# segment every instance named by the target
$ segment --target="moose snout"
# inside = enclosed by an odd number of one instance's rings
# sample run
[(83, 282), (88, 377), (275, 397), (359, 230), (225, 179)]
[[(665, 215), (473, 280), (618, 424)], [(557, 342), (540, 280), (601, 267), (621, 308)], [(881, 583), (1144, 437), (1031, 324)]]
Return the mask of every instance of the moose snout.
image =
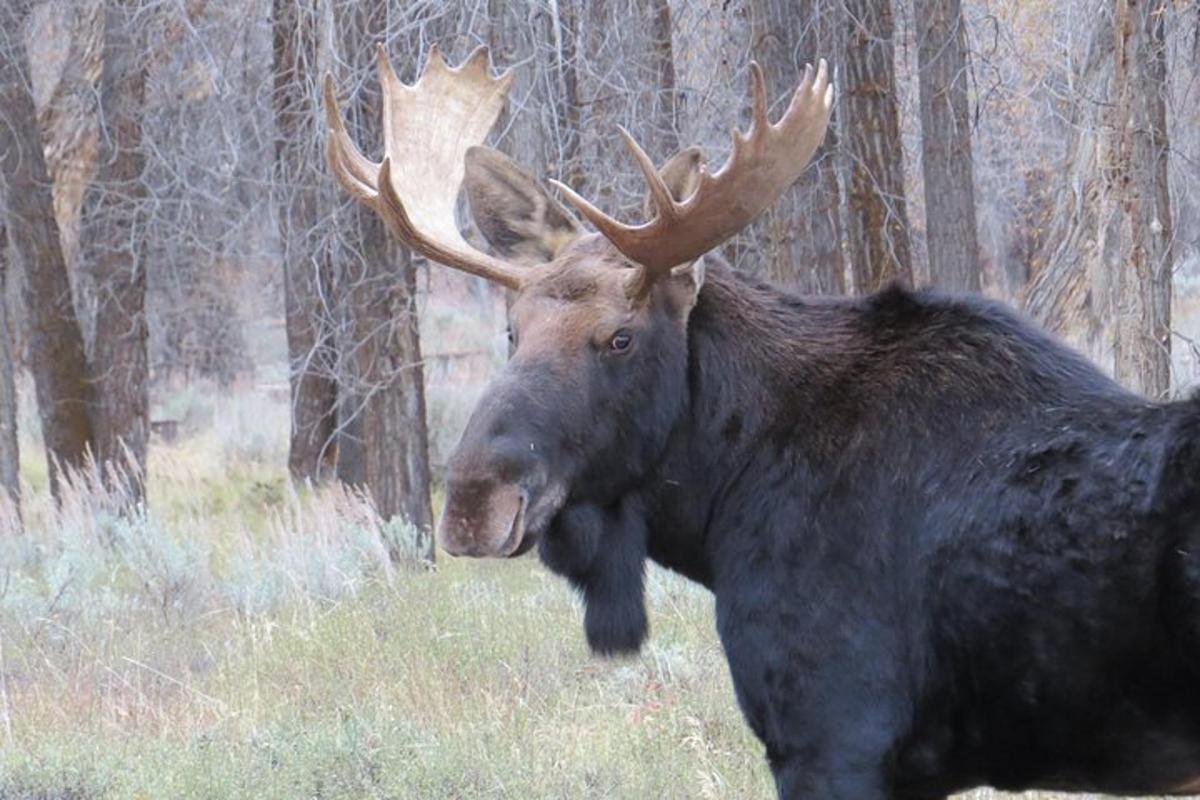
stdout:
[(439, 544), (451, 555), (477, 557), (504, 557), (516, 551), (524, 537), (528, 493), (519, 485), (485, 479), (448, 483), (446, 505), (438, 529)]
[(438, 534), (441, 545), (449, 554), (477, 557), (505, 557), (517, 551), (525, 537), (530, 494), (529, 488), (538, 470), (536, 456), (527, 439), (508, 434), (488, 436), (478, 441), (464, 440), (451, 458), (446, 480), (447, 496)]
[(446, 474), (446, 504), (437, 530), (440, 544), (449, 554), (482, 557), (505, 557), (522, 553), (532, 545), (534, 537), (530, 537), (531, 523), (542, 518), (548, 474), (544, 430), (530, 422), (527, 411), (532, 404), (526, 392), (532, 381), (528, 375), (511, 373), (506, 370), (491, 386), (469, 421), (458, 444), (450, 457)]

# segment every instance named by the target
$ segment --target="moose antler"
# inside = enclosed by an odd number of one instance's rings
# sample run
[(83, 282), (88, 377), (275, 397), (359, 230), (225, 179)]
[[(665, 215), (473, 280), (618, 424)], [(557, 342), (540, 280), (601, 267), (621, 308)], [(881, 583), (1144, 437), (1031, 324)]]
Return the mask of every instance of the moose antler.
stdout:
[(753, 220), (799, 177), (823, 139), (832, 108), (833, 93), (824, 59), (814, 75), (811, 65), (806, 66), (804, 76), (782, 118), (774, 125), (768, 120), (763, 75), (757, 62), (750, 63), (754, 116), (748, 133), (734, 132), (732, 152), (724, 165), (714, 174), (702, 170), (698, 188), (688, 199), (674, 200), (649, 157), (623, 127), (619, 132), (643, 173), (657, 213), (651, 221), (635, 226), (620, 223), (560, 182), (552, 182), (565, 196), (615, 247), (654, 276), (691, 261), (725, 241)]
[(365, 157), (348, 135), (336, 99), (332, 76), (325, 75), (324, 96), (329, 132), (325, 151), (332, 171), (344, 188), (379, 214), (405, 244), (434, 261), (516, 289), (523, 281), (521, 269), (471, 247), (462, 237), (455, 222), (455, 204), (464, 175), (466, 150), (483, 142), (502, 109), (512, 78), (509, 72), (496, 77), (489, 75), (487, 47), (477, 48), (457, 69), (448, 66), (436, 46), (430, 52), (424, 69), (413, 87), (401, 83), (381, 46), (376, 49), (383, 100), (384, 157), (379, 165)]

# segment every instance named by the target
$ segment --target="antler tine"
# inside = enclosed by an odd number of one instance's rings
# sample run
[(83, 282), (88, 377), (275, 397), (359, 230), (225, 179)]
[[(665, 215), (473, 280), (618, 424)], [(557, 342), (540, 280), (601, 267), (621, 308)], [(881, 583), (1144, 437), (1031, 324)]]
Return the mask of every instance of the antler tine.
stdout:
[(450, 68), (434, 46), (415, 85), (409, 87), (399, 80), (382, 46), (375, 50), (383, 99), (384, 159), (379, 165), (365, 157), (347, 133), (330, 75), (325, 76), (324, 97), (329, 130), (326, 153), (332, 172), (347, 191), (376, 211), (403, 243), (436, 262), (517, 289), (524, 283), (524, 272), (515, 265), (488, 255), (467, 244), (455, 224), (454, 210), (463, 175), (466, 150), (483, 142), (502, 108), (511, 80), (511, 75), (490, 76), (486, 48), (477, 49), (459, 68)]
[(653, 201), (657, 210), (657, 218), (664, 220), (675, 220), (678, 216), (677, 206), (670, 192), (649, 156), (629, 132), (622, 126), (617, 127), (626, 147), (637, 163), (642, 173)]
[(364, 201), (369, 201), (374, 195), (374, 179), (375, 165), (364, 156), (348, 135), (336, 98), (332, 75), (325, 74), (323, 91), (325, 110), (329, 133), (326, 144), (326, 156), (335, 175), (349, 192)]
[(601, 210), (566, 184), (556, 179), (548, 179), (548, 183), (562, 193), (567, 200), (607, 238), (615, 243), (617, 238), (635, 229), (619, 222)]
[(702, 172), (697, 190), (682, 203), (672, 200), (643, 150), (623, 128), (621, 134), (644, 175), (658, 212), (651, 221), (636, 226), (620, 223), (565, 186), (556, 182), (568, 201), (626, 256), (646, 268), (650, 276), (661, 276), (674, 267), (689, 262), (726, 240), (754, 219), (799, 177), (824, 137), (832, 107), (833, 93), (824, 59), (816, 73), (808, 66), (787, 110), (777, 124), (770, 123), (764, 78), (758, 63), (750, 64), (751, 124), (745, 135), (734, 130), (732, 152), (722, 167), (715, 173)]
[(829, 82), (827, 61), (820, 58), (815, 74), (812, 64), (806, 64), (804, 78), (793, 94), (788, 110), (785, 114), (785, 118), (791, 111), (793, 106), (803, 101), (805, 94), (810, 93), (819, 86), (826, 86), (826, 95), (823, 99), (828, 104), (832, 104), (832, 86)]
[(397, 98), (405, 89), (394, 69), (387, 55), (384, 45), (380, 42), (375, 49), (377, 71), (381, 89), (382, 101), (382, 123), (385, 146), (394, 139), (392, 121), (396, 110), (394, 106)]
[(750, 129), (751, 136), (761, 130), (765, 130), (770, 124), (768, 116), (765, 82), (762, 70), (757, 61), (752, 61), (750, 65), (751, 83), (751, 89), (753, 100), (752, 122)]
[(485, 73), (489, 65), (490, 58), (488, 46), (480, 45), (473, 51), (467, 57), (460, 69), (465, 69), (469, 68), (476, 69)]

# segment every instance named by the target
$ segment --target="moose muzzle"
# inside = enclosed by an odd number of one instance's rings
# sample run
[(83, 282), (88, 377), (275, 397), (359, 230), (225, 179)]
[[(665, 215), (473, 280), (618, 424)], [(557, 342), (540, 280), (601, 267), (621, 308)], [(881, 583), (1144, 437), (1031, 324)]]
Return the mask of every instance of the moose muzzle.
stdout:
[(518, 554), (526, 535), (526, 515), (529, 498), (528, 493), (517, 484), (499, 484), (486, 480), (449, 482), (445, 509), (439, 525), (438, 536), (441, 545), (450, 555), (478, 557), (505, 557)]

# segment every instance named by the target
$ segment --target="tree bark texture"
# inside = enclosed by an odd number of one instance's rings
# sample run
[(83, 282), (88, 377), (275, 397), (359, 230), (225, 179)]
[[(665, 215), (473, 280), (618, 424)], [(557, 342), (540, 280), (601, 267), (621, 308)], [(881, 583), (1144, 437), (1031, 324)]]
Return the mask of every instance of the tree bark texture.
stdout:
[(912, 284), (911, 246), (905, 194), (903, 157), (895, 80), (892, 0), (845, 0), (843, 67), (841, 132), (849, 164), (847, 238), (855, 290), (860, 293), (871, 292), (894, 280)]
[(1097, 0), (1090, 42), (1073, 78), (1075, 100), (1070, 111), (1070, 133), (1060, 171), (1064, 178), (1043, 244), (1030, 263), (1031, 280), (1020, 296), (1024, 308), (1039, 322), (1104, 365), (1111, 365), (1111, 355), (1103, 343), (1104, 324), (1091, 290), (1092, 265), (1103, 262), (1102, 206), (1111, 206), (1099, 168), (1109, 140), (1102, 130), (1104, 105), (1111, 91), (1114, 74), (1112, 16), (1103, 10), (1107, 0)]
[[(509, 103), (503, 109), (494, 129), (502, 133), (496, 145), (540, 179), (550, 167), (549, 140), (537, 113), (540, 71), (535, 63), (514, 71)], [(525, 5), (497, 0), (488, 0), (488, 44), (490, 48), (493, 67), (498, 70), (505, 69), (529, 57), (531, 28), (535, 29), (534, 37), (540, 34), (539, 26), (549, 26), (549, 17), (542, 18)]]
[(321, 5), (320, 0), (275, 0), (273, 7), (274, 104), (276, 127), (275, 150), (275, 177), (283, 267), (291, 410), (288, 469), (295, 480), (313, 482), (332, 476), (337, 452), (337, 386), (332, 349), (335, 345), (330, 310), (330, 285), (328, 255), (320, 223), (332, 207), (319, 177), (324, 171), (320, 126), (321, 112), (318, 100)]
[(95, 455), (106, 481), (127, 488), (131, 504), (143, 500), (149, 429), (149, 376), (145, 306), (146, 284), (146, 210), (147, 194), (141, 120), (145, 98), (146, 69), (145, 53), (137, 19), (138, 9), (134, 3), (110, 2), (106, 10), (104, 52), (100, 98), (102, 129), (100, 166), (85, 205), (82, 249), (96, 295), (92, 372), (95, 391)]
[(7, 233), (4, 224), (0, 221), (0, 506), (6, 501), (17, 506), (19, 512), (20, 494), (19, 471), (19, 447), (17, 435), (17, 402), (15, 386), (14, 359), (10, 342), (10, 327), (6, 289), (8, 258), (8, 248)]
[[(802, 176), (755, 224), (752, 236), (762, 248), (767, 276), (782, 285), (809, 294), (842, 294), (846, 291), (839, 190), (836, 167), (838, 141), (836, 120), (831, 122), (825, 141), (813, 157), (813, 162)], [(829, 0), (754, 0), (750, 5), (753, 56), (763, 68), (773, 120), (788, 106), (806, 64), (816, 65), (820, 57), (833, 60), (838, 50), (834, 3)]]
[[(550, 4), (552, 11), (550, 15), (552, 50), (550, 63), (553, 115), (557, 144), (554, 161), (559, 167), (560, 180), (577, 191), (584, 190), (587, 176), (582, 157), (581, 89), (578, 68), (579, 50), (580, 0), (560, 0)], [(594, 4), (595, 13), (601, 13), (601, 4)]]
[(50, 469), (52, 491), (57, 498), (62, 490), (60, 468), (84, 467), (93, 444), (92, 410), (93, 393), (81, 330), (74, 308), (71, 289), (61, 245), (33, 100), (29, 92), (30, 76), (21, 34), (21, 18), (16, 5), (0, 5), (0, 111), (6, 118), (0, 126), (0, 173), (4, 181), (8, 231), (14, 252), (24, 268), (26, 278), (24, 296), (29, 328), (28, 351)]
[(1116, 279), (1110, 279), (1109, 312), (1114, 320), (1114, 377), (1123, 384), (1150, 397), (1161, 398), (1169, 394), (1171, 373), (1170, 338), (1173, 227), (1168, 186), (1168, 148), (1165, 95), (1168, 89), (1165, 51), (1164, 18), (1170, 10), (1168, 0), (1117, 0), (1115, 20), (1115, 102), (1109, 108), (1114, 117), (1111, 129), (1118, 138), (1109, 178), (1117, 195), (1119, 250)]
[(1168, 198), (1163, 17), (1168, 11), (1164, 0), (1119, 1), (1114, 9), (1107, 1), (1096, 3), (1092, 39), (1075, 80), (1077, 98), (1064, 165), (1065, 182), (1044, 247), (1032, 266), (1033, 277), (1022, 298), (1029, 313), (1085, 352), (1127, 386), (1155, 397), (1169, 390), (1170, 354), (1169, 338), (1173, 225)]
[(653, 101), (649, 116), (653, 131), (653, 138), (650, 146), (657, 149), (660, 164), (678, 151), (681, 147), (680, 134), (683, 107), (683, 98), (678, 87), (674, 56), (673, 25), (670, 2), (666, 0), (642, 0), (645, 7), (638, 10), (649, 20), (648, 60), (653, 78), (651, 89)]
[(969, 96), (970, 66), (965, 24), (959, 0), (913, 0), (918, 45), (920, 114), (922, 127), (922, 167), (924, 176), (926, 228), (930, 276), (933, 285), (946, 290), (980, 292), (981, 286), (975, 203)]

